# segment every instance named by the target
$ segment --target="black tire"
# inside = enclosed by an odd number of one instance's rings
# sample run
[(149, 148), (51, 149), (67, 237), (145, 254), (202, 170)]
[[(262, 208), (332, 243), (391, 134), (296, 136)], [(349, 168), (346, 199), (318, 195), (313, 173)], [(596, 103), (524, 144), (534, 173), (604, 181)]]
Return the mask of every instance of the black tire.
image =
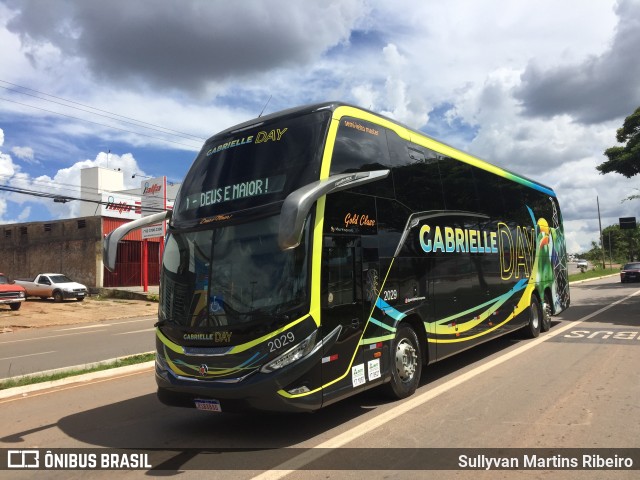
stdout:
[(542, 319), (542, 310), (539, 299), (535, 295), (531, 295), (531, 302), (528, 311), (529, 318), (528, 319), (527, 325), (523, 328), (522, 333), (525, 338), (535, 338), (539, 336), (541, 327)]
[(10, 305), (9, 303), (11, 311), (16, 311), (20, 309), (21, 305), (21, 303), (11, 303)]
[(401, 399), (411, 396), (417, 388), (420, 380), (422, 368), (422, 357), (417, 335), (412, 327), (407, 324), (401, 324), (396, 331), (396, 335), (392, 343), (391, 356), (391, 379), (389, 384), (385, 385), (387, 392), (392, 398)]
[(63, 298), (63, 293), (60, 291), (55, 291), (54, 293), (53, 291), (53, 296), (54, 302), (59, 303), (63, 301), (64, 297)]
[(542, 311), (542, 315), (540, 327), (540, 332), (546, 332), (550, 330), (551, 326), (551, 317), (552, 315), (551, 300), (548, 293), (544, 296), (545, 300), (541, 310)]
[(77, 297), (77, 301), (80, 302), (82, 302), (84, 299), (84, 297)]

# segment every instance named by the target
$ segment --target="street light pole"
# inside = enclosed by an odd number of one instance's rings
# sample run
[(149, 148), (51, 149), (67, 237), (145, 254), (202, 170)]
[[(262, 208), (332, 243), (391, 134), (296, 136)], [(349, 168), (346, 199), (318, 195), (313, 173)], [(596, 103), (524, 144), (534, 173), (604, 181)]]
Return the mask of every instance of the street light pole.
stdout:
[(600, 242), (602, 254), (602, 266), (604, 270), (606, 267), (606, 261), (604, 249), (603, 237), (602, 232), (601, 219), (599, 203), (599, 198), (597, 195), (597, 204), (598, 216), (599, 226)]

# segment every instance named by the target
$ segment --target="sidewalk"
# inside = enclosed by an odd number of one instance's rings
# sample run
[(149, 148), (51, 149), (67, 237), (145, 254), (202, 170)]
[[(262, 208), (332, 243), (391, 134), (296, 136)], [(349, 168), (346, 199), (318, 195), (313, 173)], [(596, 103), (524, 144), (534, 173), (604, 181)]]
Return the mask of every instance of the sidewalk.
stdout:
[(92, 294), (96, 293), (108, 298), (118, 298), (144, 300), (155, 300), (157, 301), (159, 293), (159, 285), (149, 285), (146, 293), (142, 286), (118, 287), (98, 287), (92, 290)]

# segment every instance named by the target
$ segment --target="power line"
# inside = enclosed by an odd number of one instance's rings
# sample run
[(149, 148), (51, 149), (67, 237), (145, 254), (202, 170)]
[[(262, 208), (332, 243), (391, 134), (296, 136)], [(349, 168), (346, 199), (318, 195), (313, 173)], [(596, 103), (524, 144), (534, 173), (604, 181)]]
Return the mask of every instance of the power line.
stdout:
[[(41, 192), (33, 190), (9, 186), (7, 185), (0, 185), (0, 191), (6, 191), (12, 193), (16, 193), (24, 195), (45, 198), (51, 198), (54, 202), (65, 203), (69, 201), (81, 201), (98, 204), (99, 205), (107, 205), (110, 203), (99, 200), (94, 200), (77, 197), (46, 192)], [(157, 212), (166, 211), (162, 208), (158, 208), (150, 206), (146, 210)]]
[[(95, 194), (99, 193), (101, 189), (94, 187), (85, 186), (81, 185), (64, 183), (53, 181), (40, 180), (39, 178), (29, 178), (28, 183), (39, 186), (43, 188), (49, 188), (53, 187), (60, 191), (65, 192), (65, 191), (72, 192), (80, 191), (82, 193)], [(0, 175), (0, 179), (6, 179), (3, 181), (7, 182), (10, 180), (16, 180), (16, 177), (9, 175)]]
[[(0, 85), (0, 87), (8, 91), (30, 96), (38, 99), (66, 107), (71, 108), (95, 115), (138, 127), (144, 128), (155, 131), (165, 134), (169, 133), (160, 129), (164, 127), (156, 128), (150, 127), (142, 125), (132, 122), (124, 120), (120, 120), (111, 116), (98, 113), (85, 109), (68, 105), (64, 103), (46, 99), (35, 95), (24, 92), (22, 92)], [(199, 140), (206, 140), (202, 138), (189, 135), (189, 137), (195, 138)], [(190, 140), (190, 138), (184, 137), (183, 138)]]
[[(96, 187), (90, 187), (90, 186), (74, 184), (58, 182), (53, 180), (40, 180), (38, 177), (25, 180), (25, 182), (45, 188), (49, 188), (53, 187), (58, 189), (60, 191), (80, 191), (81, 193), (96, 194), (101, 192), (103, 190)], [(20, 182), (20, 179), (12, 175), (6, 175), (0, 174), (0, 180), (7, 182), (11, 180)], [(167, 183), (172, 185), (180, 182), (180, 180), (175, 180), (167, 179)], [(141, 176), (148, 178), (153, 178), (153, 176), (148, 176), (135, 173), (136, 177)]]
[[(0, 79), (0, 82), (10, 85), (42, 95), (61, 100), (66, 103), (55, 102), (42, 97), (6, 87), (0, 85), (0, 87), (19, 94), (28, 95), (46, 101), (87, 112), (93, 114), (117, 120), (113, 116), (130, 120), (137, 123), (123, 122), (138, 126), (147, 125), (151, 127), (144, 127), (152, 130), (161, 129), (167, 132), (162, 133), (172, 132), (178, 136), (189, 137), (203, 141), (207, 139), (202, 137), (179, 131), (119, 114), (71, 100), (43, 92), (10, 82)], [(102, 112), (109, 115), (103, 115), (70, 105), (68, 103), (81, 106), (98, 112)]]
[[(81, 121), (124, 132), (157, 140), (175, 144), (194, 149), (195, 145), (188, 145), (175, 141), (157, 137), (150, 135), (121, 128), (73, 116), (38, 107), (2, 97), (0, 97), (0, 100), (2, 100), (16, 104), (36, 109), (50, 113)], [(201, 145), (197, 145), (198, 149)]]

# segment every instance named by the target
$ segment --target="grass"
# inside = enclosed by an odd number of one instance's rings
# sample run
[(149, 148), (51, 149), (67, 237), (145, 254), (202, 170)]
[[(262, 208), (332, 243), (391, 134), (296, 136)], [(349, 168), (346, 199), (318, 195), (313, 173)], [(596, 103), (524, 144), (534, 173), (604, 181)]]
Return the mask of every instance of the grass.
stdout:
[(620, 274), (620, 268), (604, 268), (606, 269), (599, 268), (595, 268), (582, 273), (573, 274), (569, 276), (569, 281), (571, 282), (591, 279), (603, 276), (615, 274)]
[(0, 380), (0, 390), (29, 385), (62, 379), (88, 373), (100, 371), (142, 363), (148, 362), (155, 359), (155, 353), (145, 353), (121, 358), (111, 362), (96, 364), (95, 366), (87, 368), (81, 368), (46, 374), (35, 373), (31, 375), (27, 375), (20, 377), (12, 378), (4, 380)]

